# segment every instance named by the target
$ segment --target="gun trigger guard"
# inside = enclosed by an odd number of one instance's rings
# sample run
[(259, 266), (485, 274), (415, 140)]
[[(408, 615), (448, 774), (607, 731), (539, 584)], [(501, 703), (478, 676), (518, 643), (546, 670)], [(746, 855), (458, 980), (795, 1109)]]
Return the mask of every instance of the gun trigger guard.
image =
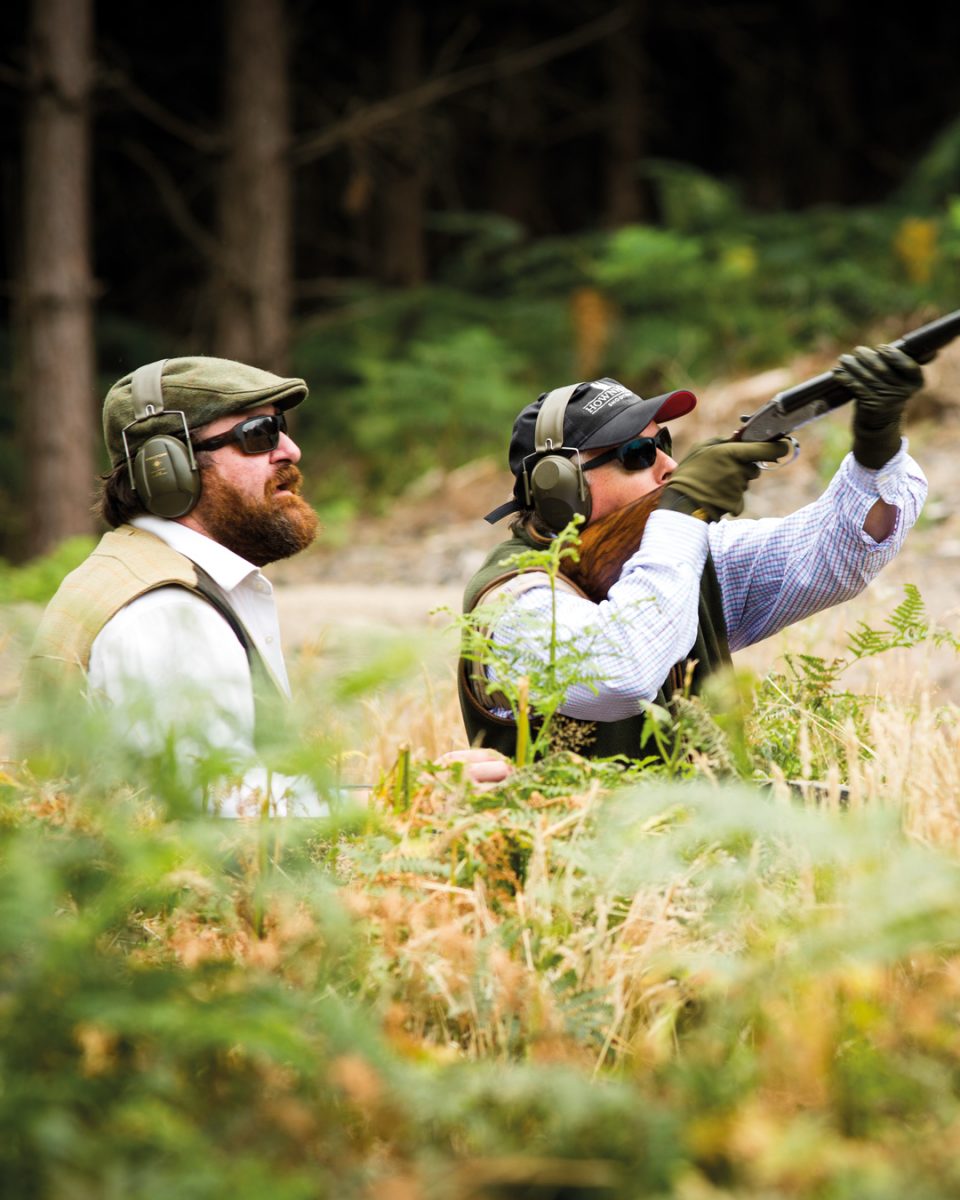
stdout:
[(793, 450), (792, 455), (784, 461), (777, 461), (769, 463), (757, 463), (758, 468), (763, 471), (771, 471), (781, 469), (791, 464), (799, 456), (800, 450), (800, 444), (796, 438), (788, 434), (785, 438), (792, 444)]

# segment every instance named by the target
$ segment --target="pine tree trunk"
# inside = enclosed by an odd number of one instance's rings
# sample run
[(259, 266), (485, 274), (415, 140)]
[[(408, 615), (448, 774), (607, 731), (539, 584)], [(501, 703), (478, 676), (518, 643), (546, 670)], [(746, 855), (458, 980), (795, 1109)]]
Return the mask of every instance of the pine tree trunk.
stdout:
[[(402, 287), (417, 286), (427, 277), (424, 231), (425, 170), (420, 116), (414, 114), (397, 123), (384, 147), (384, 161), (379, 192), (381, 275), (383, 282)], [(394, 14), (391, 42), (389, 77), (394, 93), (403, 93), (421, 81), (422, 14), (417, 5), (405, 1)]]
[(611, 229), (642, 220), (646, 212), (640, 177), (640, 168), (646, 150), (646, 132), (644, 83), (645, 47), (643, 42), (642, 3), (631, 4), (632, 17), (626, 28), (619, 30), (603, 43), (608, 65), (608, 106), (606, 126), (606, 187), (605, 222)]
[(291, 170), (289, 160), (289, 75), (284, 0), (226, 0), (225, 111), (226, 153), (220, 176), (219, 233), (221, 260), (217, 266), (214, 294), (215, 329), (214, 342), (217, 354), (282, 373), (286, 371), (290, 336), (292, 277), (291, 226)]
[(26, 550), (32, 554), (45, 553), (66, 537), (93, 531), (91, 504), (95, 469), (94, 448), (95, 411), (90, 232), (90, 93), (92, 85), (93, 0), (33, 0), (30, 21), (29, 68), (23, 163), (23, 240), (17, 306), (17, 384), (28, 464), (27, 487), (29, 517)]
[[(544, 137), (542, 82), (536, 75), (524, 73), (512, 79), (506, 79), (497, 87), (489, 108), (489, 118), (496, 135), (487, 155), (487, 186), (491, 211), (507, 216), (528, 230), (538, 227), (549, 232), (554, 230), (556, 197), (544, 189), (544, 180), (548, 178), (542, 148)], [(508, 51), (531, 40), (531, 34), (524, 28), (517, 27), (504, 37), (503, 44)]]

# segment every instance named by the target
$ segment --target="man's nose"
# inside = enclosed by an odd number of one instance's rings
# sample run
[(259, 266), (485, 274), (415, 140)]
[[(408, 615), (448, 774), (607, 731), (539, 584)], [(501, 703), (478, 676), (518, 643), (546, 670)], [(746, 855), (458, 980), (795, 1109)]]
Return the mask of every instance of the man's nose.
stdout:
[(296, 464), (301, 459), (301, 451), (299, 447), (287, 433), (283, 432), (279, 436), (278, 445), (271, 453), (271, 461), (288, 461)]

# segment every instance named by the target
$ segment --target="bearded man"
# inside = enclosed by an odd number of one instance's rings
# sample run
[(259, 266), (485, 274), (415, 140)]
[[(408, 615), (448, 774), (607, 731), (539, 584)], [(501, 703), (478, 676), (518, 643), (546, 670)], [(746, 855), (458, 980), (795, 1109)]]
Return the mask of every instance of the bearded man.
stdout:
[[(99, 511), (110, 530), (89, 557), (65, 579), (43, 615), (24, 673), (20, 700), (79, 692), (105, 702), (127, 719), (127, 735), (141, 749), (156, 749), (173, 730), (178, 739), (178, 761), (212, 749), (243, 762), (253, 758), (258, 709), (290, 695), (272, 586), (259, 568), (304, 549), (315, 537), (318, 518), (300, 494), (299, 449), (287, 432), (285, 413), (309, 395), (303, 379), (281, 377), (241, 363), (210, 357), (181, 357), (151, 363), (120, 379), (106, 394), (102, 429), (113, 469), (102, 480)], [(250, 794), (266, 775), (248, 778)]]
[[(106, 393), (102, 426), (112, 469), (103, 479), (99, 513), (111, 529), (88, 558), (65, 579), (43, 615), (24, 673), (20, 701), (54, 701), (78, 693), (107, 704), (125, 723), (125, 734), (138, 748), (151, 753), (175, 740), (177, 764), (193, 765), (215, 753), (241, 765), (255, 761), (256, 732), (271, 708), (291, 696), (272, 587), (259, 568), (307, 548), (317, 532), (317, 515), (301, 496), (300, 449), (287, 432), (285, 413), (308, 397), (303, 379), (281, 377), (239, 362), (210, 357), (183, 357), (153, 362), (123, 377)], [(252, 766), (222, 800), (218, 811), (226, 817), (259, 810), (265, 797), (277, 813), (309, 814), (327, 811), (307, 780)], [(462, 763), (465, 776), (477, 787), (493, 786), (507, 776), (509, 764), (490, 751), (453, 751), (438, 760), (442, 767)]]

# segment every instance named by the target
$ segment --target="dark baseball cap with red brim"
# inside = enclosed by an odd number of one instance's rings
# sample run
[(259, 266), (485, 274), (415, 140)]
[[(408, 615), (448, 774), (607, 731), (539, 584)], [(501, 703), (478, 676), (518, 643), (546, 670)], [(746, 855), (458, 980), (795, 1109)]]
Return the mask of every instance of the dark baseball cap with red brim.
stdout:
[[(581, 450), (596, 449), (619, 445), (637, 436), (653, 421), (662, 424), (687, 414), (697, 405), (697, 397), (688, 390), (676, 390), (648, 399), (643, 399), (613, 379), (604, 379), (578, 385), (564, 411), (563, 432), (563, 448)], [(522, 510), (524, 461), (536, 453), (535, 436), (537, 417), (547, 393), (543, 393), (537, 400), (523, 409), (515, 422), (509, 450), (509, 466), (517, 481), (513, 500), (495, 509), (483, 519), (493, 524), (510, 513)]]

